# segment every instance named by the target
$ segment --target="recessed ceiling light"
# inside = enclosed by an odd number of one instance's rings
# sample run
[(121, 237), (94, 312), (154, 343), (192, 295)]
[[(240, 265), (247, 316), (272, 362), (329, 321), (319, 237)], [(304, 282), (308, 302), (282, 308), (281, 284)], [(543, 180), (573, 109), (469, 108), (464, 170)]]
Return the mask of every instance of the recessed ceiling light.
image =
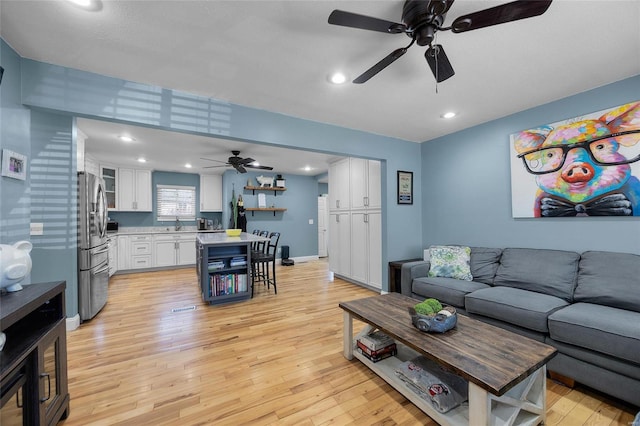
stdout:
[(441, 115), (441, 117), (446, 119), (450, 119), (456, 116), (456, 113), (451, 111), (449, 112), (447, 112)]
[(329, 81), (334, 84), (344, 84), (347, 80), (347, 78), (345, 74), (340, 72), (335, 72), (329, 76)]
[(92, 0), (66, 0), (69, 2), (78, 6), (88, 8), (86, 7), (90, 7), (92, 4)]
[(305, 171), (310, 171), (313, 169), (309, 166), (306, 166), (302, 169)]
[(102, 6), (101, 1), (99, 0), (67, 0), (67, 2), (68, 2), (83, 9), (90, 11), (96, 11), (101, 10)]
[(192, 168), (192, 165), (190, 163), (186, 163), (185, 166), (187, 168)]
[(138, 158), (137, 161), (141, 163), (145, 163), (146, 161), (146, 159), (142, 157)]
[(257, 167), (261, 166), (259, 165), (261, 164), (257, 161), (254, 161), (252, 164), (252, 166)]
[(129, 136), (125, 135), (121, 135), (120, 137), (119, 135), (119, 139), (125, 142), (133, 142), (135, 139)]

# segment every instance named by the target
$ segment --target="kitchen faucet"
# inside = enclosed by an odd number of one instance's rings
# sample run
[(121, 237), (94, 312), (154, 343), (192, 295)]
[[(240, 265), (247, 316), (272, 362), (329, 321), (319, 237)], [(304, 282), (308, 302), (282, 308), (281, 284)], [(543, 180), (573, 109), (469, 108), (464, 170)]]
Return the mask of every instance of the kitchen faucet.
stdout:
[(176, 217), (175, 226), (175, 231), (180, 231), (182, 227), (182, 225), (178, 217)]

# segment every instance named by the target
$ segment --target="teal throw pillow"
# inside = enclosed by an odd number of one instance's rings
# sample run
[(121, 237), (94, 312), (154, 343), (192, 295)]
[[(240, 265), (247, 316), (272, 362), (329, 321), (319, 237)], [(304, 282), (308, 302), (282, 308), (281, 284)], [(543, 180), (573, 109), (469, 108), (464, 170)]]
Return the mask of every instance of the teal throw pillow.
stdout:
[(473, 279), (470, 268), (470, 257), (471, 251), (470, 247), (456, 246), (431, 246), (429, 250), (430, 258), (430, 264), (429, 277), (443, 277), (469, 281)]

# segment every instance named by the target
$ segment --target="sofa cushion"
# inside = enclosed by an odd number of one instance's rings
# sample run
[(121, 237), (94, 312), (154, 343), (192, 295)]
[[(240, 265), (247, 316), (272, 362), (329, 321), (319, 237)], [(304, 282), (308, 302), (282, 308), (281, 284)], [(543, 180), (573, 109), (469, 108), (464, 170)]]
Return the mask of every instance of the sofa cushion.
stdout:
[(502, 253), (502, 249), (498, 248), (471, 247), (470, 268), (473, 279), (475, 281), (487, 284), (493, 284), (497, 269), (498, 269), (500, 257)]
[(549, 316), (549, 327), (550, 337), (554, 340), (581, 347), (640, 364), (640, 313), (601, 305), (580, 302), (571, 305), (557, 311)]
[(595, 251), (589, 251), (582, 254), (579, 265), (579, 270), (577, 284), (574, 295), (574, 301), (592, 303), (640, 312), (640, 255)]
[(493, 286), (505, 286), (523, 289), (558, 297), (570, 302), (576, 285), (578, 266), (580, 255), (574, 252), (556, 250), (538, 249), (508, 248), (503, 250)]
[(477, 314), (485, 317), (492, 318), (543, 333), (548, 332), (547, 317), (554, 311), (568, 305), (566, 301), (557, 297), (510, 287), (490, 287), (472, 292), (465, 296), (465, 308), (470, 315)]
[(476, 290), (489, 287), (487, 284), (471, 281), (467, 281), (450, 278), (430, 277), (424, 277), (422, 278), (414, 279), (412, 287), (412, 293), (417, 294), (425, 298), (435, 298), (444, 304), (453, 306), (457, 308), (464, 308), (465, 295)]
[(471, 251), (469, 247), (457, 246), (431, 246), (429, 250), (430, 264), (429, 277), (438, 277), (455, 278), (461, 280), (471, 281), (472, 277), (470, 269), (470, 257)]

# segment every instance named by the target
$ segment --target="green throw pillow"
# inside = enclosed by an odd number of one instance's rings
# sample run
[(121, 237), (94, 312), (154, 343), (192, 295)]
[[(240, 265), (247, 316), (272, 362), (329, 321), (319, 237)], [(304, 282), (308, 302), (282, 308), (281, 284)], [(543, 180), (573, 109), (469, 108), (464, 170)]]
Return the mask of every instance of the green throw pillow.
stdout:
[(470, 269), (470, 256), (471, 250), (469, 247), (457, 246), (431, 246), (429, 250), (430, 258), (430, 264), (429, 277), (443, 277), (452, 278), (469, 281), (473, 279)]

